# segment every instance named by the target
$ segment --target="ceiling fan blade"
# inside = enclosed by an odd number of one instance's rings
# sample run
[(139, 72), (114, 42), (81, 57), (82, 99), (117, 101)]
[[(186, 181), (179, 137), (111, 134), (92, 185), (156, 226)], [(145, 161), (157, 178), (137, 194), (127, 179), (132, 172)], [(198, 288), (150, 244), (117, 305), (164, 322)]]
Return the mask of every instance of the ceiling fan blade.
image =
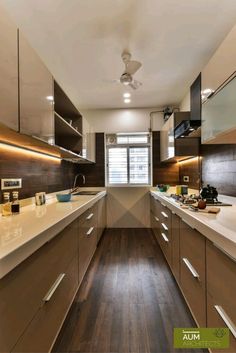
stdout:
[(142, 83), (136, 80), (133, 80), (129, 85), (130, 87), (134, 89), (138, 89), (142, 84)]
[(127, 73), (131, 75), (135, 74), (142, 65), (140, 62), (136, 61), (129, 61), (125, 63), (126, 70), (125, 68), (126, 73)]

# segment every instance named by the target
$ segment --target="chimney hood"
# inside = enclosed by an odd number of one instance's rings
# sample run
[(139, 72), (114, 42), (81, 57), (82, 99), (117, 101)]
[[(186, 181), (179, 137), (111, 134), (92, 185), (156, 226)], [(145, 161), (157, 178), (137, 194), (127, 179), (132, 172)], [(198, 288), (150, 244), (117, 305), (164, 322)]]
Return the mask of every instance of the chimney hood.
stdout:
[(199, 137), (200, 135), (201, 117), (201, 72), (193, 83), (190, 88), (190, 119), (188, 120), (184, 120), (178, 124), (175, 128), (174, 133), (174, 137), (176, 138), (193, 137)]

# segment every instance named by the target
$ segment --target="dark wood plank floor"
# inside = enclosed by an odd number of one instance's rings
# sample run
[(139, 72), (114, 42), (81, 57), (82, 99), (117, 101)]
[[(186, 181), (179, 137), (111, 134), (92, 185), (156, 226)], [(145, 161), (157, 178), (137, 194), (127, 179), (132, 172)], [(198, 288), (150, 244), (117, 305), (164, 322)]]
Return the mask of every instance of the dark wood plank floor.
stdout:
[[(195, 324), (164, 258), (151, 232), (146, 229), (113, 229), (106, 230), (88, 270), (59, 336), (53, 348), (53, 352), (108, 353), (165, 353), (179, 352), (190, 353), (185, 350), (174, 350), (172, 340), (174, 327), (195, 327)], [(195, 349), (194, 353), (204, 352)]]

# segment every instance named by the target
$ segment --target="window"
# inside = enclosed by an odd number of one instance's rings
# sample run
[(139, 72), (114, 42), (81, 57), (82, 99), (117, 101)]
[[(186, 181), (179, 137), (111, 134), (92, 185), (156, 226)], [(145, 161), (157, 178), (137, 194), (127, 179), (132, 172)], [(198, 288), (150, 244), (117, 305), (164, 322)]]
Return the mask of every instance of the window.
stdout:
[(107, 167), (107, 184), (111, 186), (114, 185), (150, 185), (150, 135), (146, 133), (135, 134), (120, 134), (106, 135)]

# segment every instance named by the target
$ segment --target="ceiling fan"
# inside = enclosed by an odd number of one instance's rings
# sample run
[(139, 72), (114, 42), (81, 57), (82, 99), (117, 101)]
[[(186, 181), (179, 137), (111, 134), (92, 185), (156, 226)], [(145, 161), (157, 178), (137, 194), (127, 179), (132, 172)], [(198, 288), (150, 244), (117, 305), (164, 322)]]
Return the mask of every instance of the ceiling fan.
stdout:
[(142, 83), (134, 79), (133, 76), (140, 68), (142, 65), (141, 63), (137, 61), (131, 60), (131, 54), (128, 52), (124, 51), (121, 56), (122, 59), (125, 65), (125, 69), (121, 76), (118, 80), (113, 80), (113, 82), (117, 82), (130, 87), (133, 89), (135, 89), (139, 88), (142, 84)]

